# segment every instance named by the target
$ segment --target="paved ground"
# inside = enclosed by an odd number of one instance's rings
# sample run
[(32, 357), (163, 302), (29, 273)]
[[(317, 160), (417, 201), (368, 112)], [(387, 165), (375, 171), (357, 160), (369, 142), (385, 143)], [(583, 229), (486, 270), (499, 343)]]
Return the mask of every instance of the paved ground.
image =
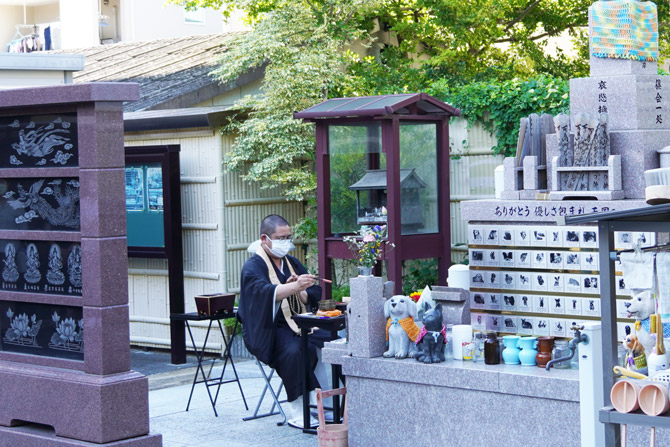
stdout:
[[(132, 349), (131, 368), (149, 376), (149, 399), (151, 432), (162, 434), (164, 447), (214, 447), (271, 446), (314, 447), (318, 445), (316, 435), (303, 434), (300, 430), (286, 426), (276, 426), (282, 419), (280, 415), (244, 422), (242, 418), (252, 414), (263, 388), (264, 382), (254, 361), (239, 359), (235, 364), (250, 411), (246, 410), (236, 382), (222, 385), (216, 408), (220, 416), (215, 418), (204, 383), (196, 385), (189, 411), (185, 411), (196, 367), (195, 357), (187, 357), (188, 363), (183, 365), (171, 365), (169, 353), (158, 351), (145, 351)], [(271, 399), (266, 397), (260, 412), (270, 409)], [(233, 370), (227, 366), (225, 378), (233, 378)], [(220, 375), (221, 363), (217, 363), (212, 374)], [(217, 389), (213, 387), (209, 389), (214, 393)]]

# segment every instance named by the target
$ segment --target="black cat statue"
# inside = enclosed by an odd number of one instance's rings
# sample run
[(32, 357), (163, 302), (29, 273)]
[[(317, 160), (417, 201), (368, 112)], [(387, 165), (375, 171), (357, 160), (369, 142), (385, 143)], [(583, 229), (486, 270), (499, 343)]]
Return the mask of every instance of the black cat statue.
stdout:
[(442, 305), (440, 302), (432, 309), (429, 303), (424, 303), (424, 307), (425, 311), (422, 320), (423, 326), (417, 338), (416, 343), (418, 349), (414, 357), (419, 361), (426, 363), (438, 363), (445, 360), (444, 351), (444, 345), (446, 342), (446, 329), (443, 323), (442, 314)]

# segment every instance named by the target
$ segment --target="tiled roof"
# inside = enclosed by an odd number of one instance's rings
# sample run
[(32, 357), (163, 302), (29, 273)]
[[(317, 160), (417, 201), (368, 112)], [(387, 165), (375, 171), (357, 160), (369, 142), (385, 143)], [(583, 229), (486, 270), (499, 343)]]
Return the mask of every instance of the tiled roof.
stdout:
[(122, 43), (79, 49), (59, 50), (53, 52), (83, 54), (85, 58), (85, 70), (73, 73), (74, 83), (95, 82), (136, 82), (140, 84), (141, 97), (139, 101), (128, 103), (123, 107), (126, 112), (145, 110), (188, 107), (229, 90), (232, 86), (222, 86), (209, 73), (217, 67), (219, 57), (227, 48), (226, 43), (235, 33), (226, 33), (183, 37), (142, 42)]

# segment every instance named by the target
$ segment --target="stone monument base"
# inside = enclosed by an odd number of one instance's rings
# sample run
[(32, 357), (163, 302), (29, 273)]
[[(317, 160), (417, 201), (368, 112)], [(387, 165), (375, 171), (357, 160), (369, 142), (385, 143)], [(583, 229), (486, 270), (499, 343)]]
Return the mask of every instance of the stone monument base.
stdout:
[(520, 191), (502, 191), (501, 194), (501, 198), (504, 200), (519, 200), (520, 198)]
[[(44, 426), (55, 440), (63, 440), (64, 444), (38, 443), (33, 445), (88, 445), (92, 443), (99, 445), (135, 445), (122, 443), (122, 441), (146, 438), (149, 433), (148, 379), (141, 374), (133, 371), (102, 376), (58, 368), (30, 365), (3, 361), (0, 365), (0, 395), (3, 401), (0, 407), (0, 445), (27, 446), (35, 434), (22, 431), (21, 427), (30, 427), (36, 424)], [(136, 445), (146, 446), (161, 445), (161, 437), (153, 437), (153, 443)], [(26, 437), (26, 441), (6, 442), (5, 433), (15, 439)], [(73, 400), (80, 403), (73, 406)]]
[(7, 427), (0, 427), (0, 435), (3, 445), (8, 445), (26, 447), (42, 447), (46, 446), (53, 447), (158, 447), (162, 446), (162, 437), (160, 434), (156, 435), (147, 435), (103, 444), (81, 441), (73, 439), (64, 438), (56, 436), (51, 430), (42, 426), (26, 425), (27, 426)]
[(549, 191), (545, 189), (542, 189), (538, 190), (525, 190), (519, 191), (519, 200), (537, 200), (539, 194), (544, 194), (548, 192)]

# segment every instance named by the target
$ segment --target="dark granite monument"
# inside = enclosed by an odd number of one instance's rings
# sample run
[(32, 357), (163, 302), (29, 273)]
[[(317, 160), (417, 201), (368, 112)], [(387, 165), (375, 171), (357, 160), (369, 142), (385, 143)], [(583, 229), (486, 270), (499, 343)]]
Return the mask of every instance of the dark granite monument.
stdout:
[(0, 393), (4, 399), (0, 409), (0, 444), (16, 446), (75, 446), (85, 445), (151, 447), (162, 445), (161, 435), (149, 435), (148, 384), (146, 377), (130, 370), (129, 319), (127, 284), (127, 252), (124, 192), (123, 102), (139, 99), (139, 87), (135, 84), (99, 83), (0, 91), (0, 256), (3, 260), (0, 287)]

